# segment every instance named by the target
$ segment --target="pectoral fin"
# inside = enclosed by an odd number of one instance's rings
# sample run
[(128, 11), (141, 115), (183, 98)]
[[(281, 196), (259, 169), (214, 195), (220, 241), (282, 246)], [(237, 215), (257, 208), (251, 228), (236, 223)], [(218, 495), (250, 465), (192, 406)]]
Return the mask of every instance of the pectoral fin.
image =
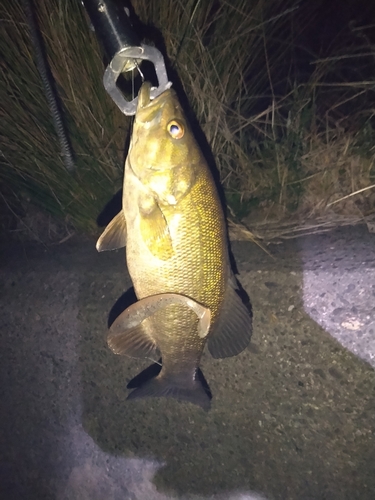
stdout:
[(173, 246), (167, 222), (160, 207), (155, 203), (151, 213), (141, 213), (140, 226), (141, 233), (144, 241), (151, 253), (162, 260), (167, 260), (173, 256)]
[(236, 290), (237, 284), (233, 274), (228, 282), (222, 308), (220, 315), (211, 332), (208, 342), (208, 347), (209, 351), (214, 358), (223, 358), (237, 355), (245, 349), (250, 341), (252, 330), (252, 315), (250, 303), (245, 306), (239, 295), (239, 290)]
[(112, 220), (107, 226), (104, 231), (99, 238), (97, 242), (96, 247), (97, 251), (102, 252), (100, 251), (114, 250), (126, 246), (126, 223), (123, 211), (121, 210)]
[(109, 346), (115, 354), (123, 354), (134, 357), (155, 357), (157, 350), (155, 339), (143, 328), (142, 322), (154, 314), (168, 305), (173, 304), (182, 304), (192, 309), (199, 318), (198, 329), (198, 333), (201, 338), (205, 337), (209, 331), (211, 319), (211, 313), (209, 309), (203, 306), (192, 299), (183, 295), (171, 293), (165, 293), (147, 297), (140, 300), (123, 311), (110, 327), (107, 340)]

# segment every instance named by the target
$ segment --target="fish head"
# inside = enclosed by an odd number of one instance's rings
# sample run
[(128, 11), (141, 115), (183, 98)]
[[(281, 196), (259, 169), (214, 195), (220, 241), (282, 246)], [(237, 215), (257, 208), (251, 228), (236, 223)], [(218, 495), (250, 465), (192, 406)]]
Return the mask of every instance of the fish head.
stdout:
[(188, 193), (194, 182), (196, 174), (194, 167), (200, 163), (202, 157), (175, 93), (171, 88), (167, 90), (153, 100), (150, 97), (150, 83), (146, 82), (141, 87), (138, 98), (138, 103), (128, 157), (130, 167), (141, 183), (151, 191), (161, 204), (176, 205), (180, 199)]

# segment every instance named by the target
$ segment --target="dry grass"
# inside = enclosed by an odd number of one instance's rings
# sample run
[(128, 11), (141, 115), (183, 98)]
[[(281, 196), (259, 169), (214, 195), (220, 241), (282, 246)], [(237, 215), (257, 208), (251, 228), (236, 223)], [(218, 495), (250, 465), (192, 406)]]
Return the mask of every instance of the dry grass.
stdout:
[[(259, 237), (266, 239), (281, 237), (289, 238), (304, 234), (325, 231), (341, 225), (350, 225), (360, 223), (367, 223), (370, 229), (369, 222), (375, 215), (375, 149), (373, 141), (373, 129), (368, 125), (352, 130), (339, 127), (336, 120), (336, 127), (325, 126), (296, 128), (301, 131), (294, 135), (292, 143), (288, 140), (288, 133), (276, 142), (277, 171), (279, 188), (274, 195), (267, 198), (266, 191), (259, 195), (260, 205), (245, 218), (244, 223)], [(259, 154), (263, 167), (268, 163), (263, 150)], [(260, 190), (264, 189), (265, 184), (261, 183)], [(272, 193), (272, 186), (267, 189)]]
[(63, 163), (49, 110), (34, 62), (28, 30), (22, 7), (17, 3), (0, 6), (1, 45), (3, 57), (0, 63), (3, 76), (0, 86), (1, 183), (11, 192), (10, 203), (26, 207), (29, 201), (53, 215), (62, 217), (75, 226), (90, 231), (96, 231), (95, 219), (108, 198), (121, 184), (123, 150), (127, 127), (124, 117), (115, 111), (115, 106), (105, 92), (101, 83), (103, 69), (95, 37), (88, 30), (78, 2), (38, 2), (39, 22), (48, 51), (51, 67), (63, 104), (76, 159), (76, 171), (73, 175), (67, 172)]
[[(280, 7), (278, 0), (242, 0), (218, 2), (214, 0), (158, 1), (134, 0), (133, 7), (143, 26), (146, 40), (166, 52), (171, 78), (178, 90), (178, 80), (212, 150), (235, 222), (231, 227), (232, 233), (251, 239), (254, 235), (265, 238), (298, 234), (304, 226), (310, 232), (336, 225), (365, 219), (375, 212), (375, 180), (371, 90), (375, 79), (368, 73), (355, 81), (348, 81), (340, 73), (343, 62), (358, 54), (338, 52), (335, 58), (323, 58), (315, 64), (308, 82), (300, 83), (284, 70), (289, 63), (293, 42), (290, 27), (296, 1), (288, 0)], [(47, 46), (52, 69), (63, 103), (76, 158), (77, 170), (73, 176), (65, 170), (40, 82), (33, 60), (27, 26), (21, 9), (17, 3), (0, 6), (0, 45), (4, 56), (0, 64), (4, 77), (0, 83), (1, 183), (11, 195), (7, 200), (12, 206), (20, 204), (27, 210), (28, 200), (54, 216), (63, 217), (67, 225), (95, 232), (97, 214), (121, 185), (124, 144), (130, 121), (120, 113), (102, 87), (104, 64), (95, 37), (89, 29), (78, 1), (41, 0), (37, 3), (39, 23)], [(248, 229), (240, 226), (238, 221), (249, 213), (245, 219)], [(332, 80), (333, 70), (338, 79)]]

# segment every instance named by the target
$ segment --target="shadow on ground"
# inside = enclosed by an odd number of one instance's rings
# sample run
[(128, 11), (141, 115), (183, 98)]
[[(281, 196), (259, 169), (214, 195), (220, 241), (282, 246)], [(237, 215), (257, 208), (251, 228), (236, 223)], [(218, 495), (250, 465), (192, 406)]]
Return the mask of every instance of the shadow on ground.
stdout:
[[(256, 491), (267, 499), (373, 500), (375, 488), (375, 373), (371, 366), (350, 353), (305, 313), (303, 301), (303, 259), (297, 242), (273, 246), (274, 260), (250, 243), (234, 243), (233, 248), (243, 285), (251, 297), (254, 311), (254, 334), (250, 349), (235, 358), (219, 360), (204, 356), (202, 369), (213, 393), (213, 408), (208, 414), (191, 405), (163, 399), (126, 402), (126, 383), (149, 363), (115, 356), (106, 345), (105, 336), (109, 311), (130, 284), (123, 251), (97, 255), (93, 241), (77, 240), (46, 249), (35, 245), (13, 246), (6, 244), (0, 251), (0, 328), (1, 422), (0, 497), (16, 499), (99, 500), (204, 500), (210, 498), (225, 500), (253, 499)], [(321, 261), (336, 236), (305, 241), (302, 248), (319, 248)], [(361, 282), (353, 292), (371, 304)], [(342, 232), (338, 247), (348, 252), (347, 234)], [(337, 270), (344, 276), (348, 271), (343, 260), (337, 259)], [(356, 254), (351, 261), (355, 269), (365, 259)], [(372, 239), (362, 248), (365, 256), (374, 248)], [(355, 246), (365, 237), (350, 231)], [(310, 308), (314, 298), (310, 293)]]
[(82, 380), (83, 426), (105, 452), (121, 456), (158, 460), (163, 465), (153, 478), (159, 491), (175, 495), (193, 494), (205, 496), (233, 491), (257, 491), (272, 499), (334, 499), (349, 498), (372, 499), (375, 490), (374, 389), (374, 372), (371, 367), (347, 351), (303, 311), (301, 259), (294, 243), (274, 248), (275, 261), (249, 243), (236, 243), (233, 247), (244, 287), (251, 297), (254, 311), (254, 336), (250, 348), (236, 358), (215, 361), (206, 354), (201, 367), (214, 395), (212, 410), (207, 414), (193, 406), (163, 399), (126, 402), (126, 383), (149, 363), (114, 356), (106, 346), (103, 334), (106, 327), (103, 315), (130, 284), (123, 263), (121, 268), (98, 263), (103, 271), (95, 273), (95, 284), (87, 282), (82, 284), (79, 295), (81, 322), (80, 367)]

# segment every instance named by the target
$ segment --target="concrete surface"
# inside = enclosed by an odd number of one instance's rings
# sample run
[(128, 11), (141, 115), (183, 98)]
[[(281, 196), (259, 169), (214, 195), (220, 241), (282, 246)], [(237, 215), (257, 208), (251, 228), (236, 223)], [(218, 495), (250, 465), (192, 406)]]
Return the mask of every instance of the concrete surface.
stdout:
[(236, 242), (232, 245), (243, 285), (251, 297), (254, 311), (254, 334), (250, 348), (236, 358), (216, 361), (205, 354), (201, 367), (215, 397), (209, 414), (191, 405), (163, 399), (126, 402), (126, 382), (150, 363), (117, 357), (107, 348), (105, 340), (107, 317), (114, 303), (130, 285), (122, 251), (98, 255), (92, 241), (79, 239), (47, 248), (33, 244), (2, 243), (0, 259), (1, 301), (0, 305), (1, 349), (0, 353), (1, 405), (0, 499), (113, 500), (154, 500), (347, 499), (374, 500), (375, 492), (375, 237), (360, 226), (269, 247), (274, 259), (249, 242)]

